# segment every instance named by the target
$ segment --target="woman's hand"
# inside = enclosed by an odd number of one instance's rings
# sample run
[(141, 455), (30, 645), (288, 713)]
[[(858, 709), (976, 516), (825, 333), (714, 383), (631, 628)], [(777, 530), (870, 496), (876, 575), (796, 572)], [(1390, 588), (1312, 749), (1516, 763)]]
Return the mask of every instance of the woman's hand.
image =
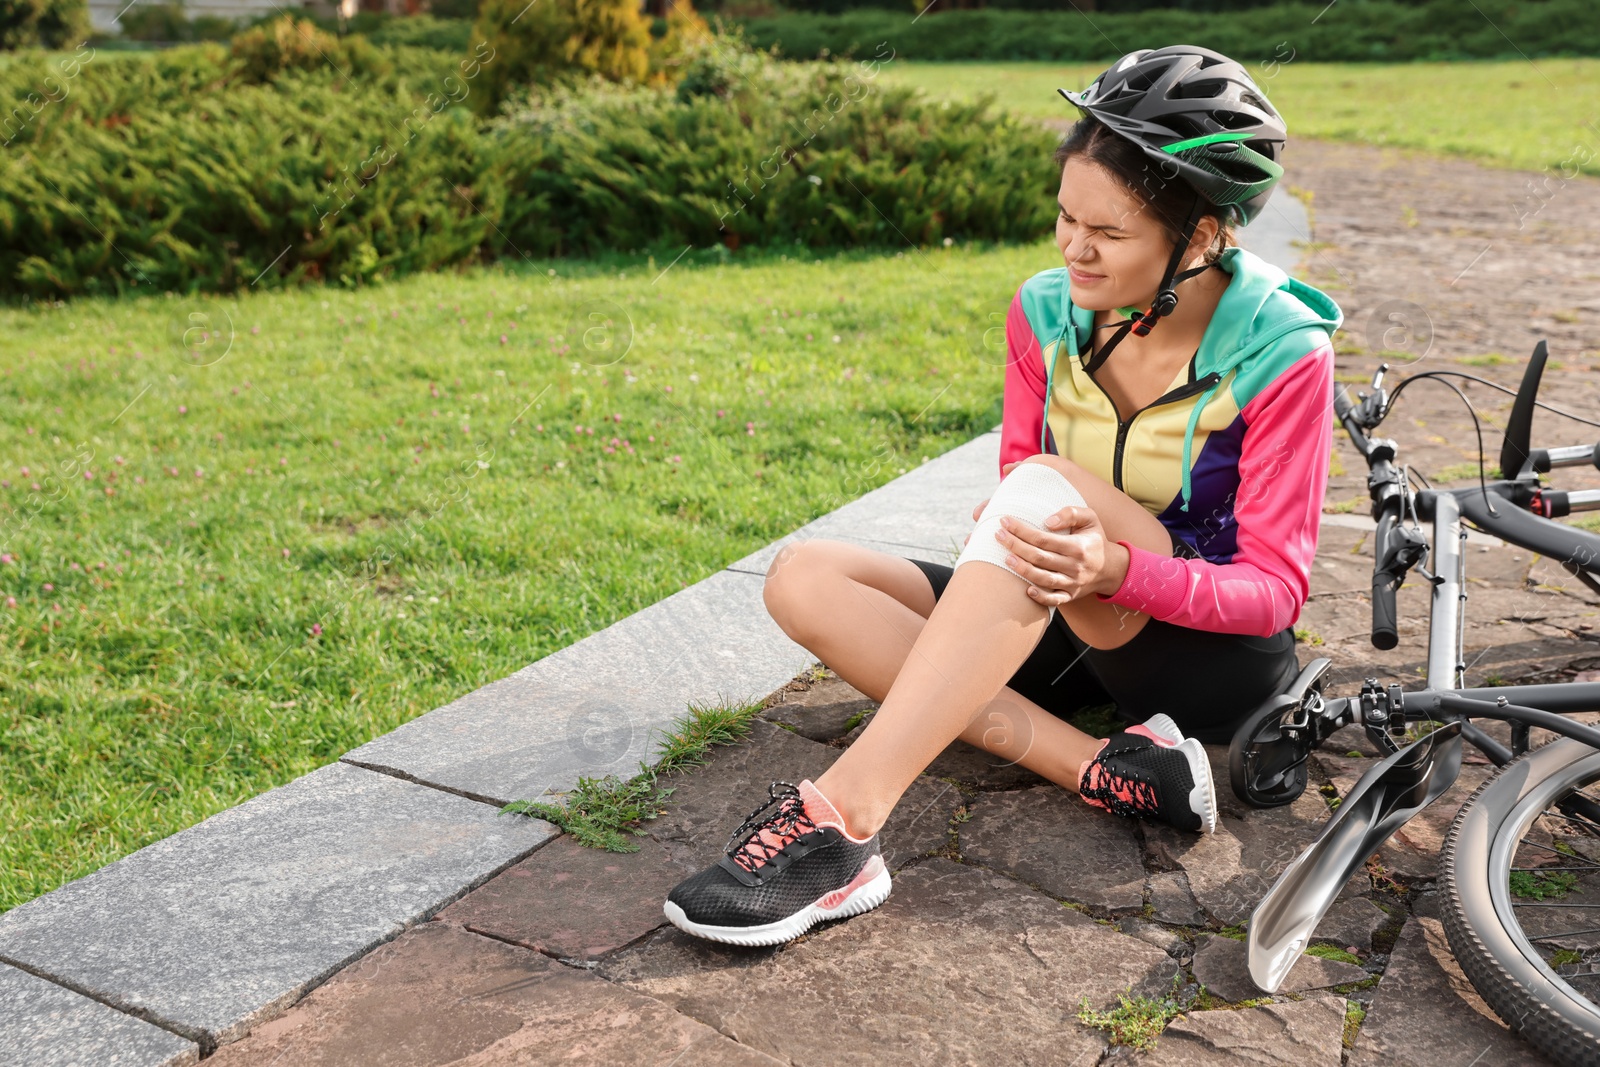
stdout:
[[(1043, 607), (1056, 606), (1082, 598), (1091, 592), (1109, 595), (1119, 589), (1126, 577), (1129, 561), (1128, 549), (1107, 537), (1095, 511), (1086, 507), (1066, 507), (1046, 518), (1043, 530), (1005, 516), (1001, 519), (1002, 530), (995, 533), (996, 540), (1011, 552), (1006, 563), (1030, 582), (1026, 593)], [(973, 518), (976, 523), (989, 501), (985, 500), (974, 509)], [(1015, 461), (1002, 467), (1002, 478), (1021, 462)]]
[[(1085, 597), (1090, 593), (1112, 594), (1124, 583), (1129, 563), (1128, 549), (1108, 538), (1096, 512), (1087, 507), (1068, 506), (1046, 517), (1043, 530), (1009, 516), (1001, 517), (1002, 529), (995, 534), (996, 540), (1011, 552), (1005, 563), (1029, 582), (1028, 595), (1043, 607), (1056, 606)], [(1009, 464), (1003, 475), (1017, 464)]]
[(1083, 599), (1090, 593), (1113, 594), (1125, 579), (1129, 561), (1128, 549), (1108, 538), (1096, 512), (1087, 507), (1068, 506), (1047, 517), (1042, 530), (1008, 516), (1001, 518), (1002, 530), (995, 533), (996, 540), (1011, 552), (1005, 563), (1030, 583), (1026, 593), (1036, 602), (1047, 607)]

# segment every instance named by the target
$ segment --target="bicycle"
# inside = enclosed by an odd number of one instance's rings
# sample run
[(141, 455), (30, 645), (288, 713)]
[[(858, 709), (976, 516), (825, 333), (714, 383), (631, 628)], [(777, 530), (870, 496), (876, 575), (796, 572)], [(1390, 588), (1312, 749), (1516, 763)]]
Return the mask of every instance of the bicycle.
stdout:
[[(1520, 383), (1502, 444), (1500, 480), (1484, 478), (1481, 424), (1479, 484), (1465, 489), (1415, 488), (1392, 439), (1371, 436), (1409, 382), (1456, 375), (1510, 390), (1460, 371), (1432, 371), (1405, 378), (1390, 395), (1383, 389), (1384, 363), (1355, 402), (1341, 386), (1334, 409), (1350, 440), (1367, 460), (1375, 527), (1371, 643), (1384, 651), (1398, 645), (1395, 592), (1414, 568), (1432, 585), (1425, 688), (1411, 691), (1367, 677), (1356, 696), (1330, 697), (1322, 691), (1332, 660), (1322, 656), (1307, 665), (1285, 692), (1266, 702), (1242, 723), (1230, 746), (1230, 780), (1238, 797), (1257, 808), (1291, 803), (1307, 787), (1307, 758), (1331, 733), (1357, 723), (1385, 756), (1366, 772), (1330, 816), (1318, 838), (1286, 868), (1252, 913), (1247, 938), (1250, 975), (1263, 992), (1276, 992), (1348, 879), (1394, 832), (1450, 788), (1460, 773), (1463, 741), (1479, 748), (1498, 769), (1461, 807), (1441, 850), (1440, 878), (1446, 903), (1443, 923), (1453, 953), (1479, 994), (1511, 1029), (1560, 1063), (1600, 1066), (1600, 807), (1600, 754), (1600, 729), (1568, 720), (1563, 713), (1600, 710), (1600, 682), (1463, 687), (1463, 604), (1466, 599), (1463, 523), (1554, 560), (1595, 593), (1600, 593), (1600, 535), (1552, 520), (1575, 512), (1600, 509), (1600, 490), (1556, 491), (1539, 478), (1556, 468), (1600, 463), (1600, 444), (1542, 449), (1529, 448), (1535, 406), (1588, 422), (1536, 400), (1548, 349), (1540, 339)], [(1473, 724), (1476, 718), (1510, 723), (1509, 748)], [(1534, 726), (1560, 735), (1548, 744), (1529, 748)], [(1422, 531), (1422, 520), (1432, 521), (1432, 542)]]

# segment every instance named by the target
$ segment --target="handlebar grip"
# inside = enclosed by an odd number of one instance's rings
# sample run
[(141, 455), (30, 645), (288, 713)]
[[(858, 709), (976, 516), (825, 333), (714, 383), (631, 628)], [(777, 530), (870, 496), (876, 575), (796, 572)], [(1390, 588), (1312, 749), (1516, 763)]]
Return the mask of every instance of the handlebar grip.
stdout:
[(1387, 571), (1378, 571), (1373, 574), (1372, 587), (1373, 620), (1371, 640), (1374, 647), (1381, 650), (1393, 649), (1399, 643), (1396, 622), (1396, 595), (1392, 576)]
[(1355, 406), (1349, 395), (1347, 388), (1342, 386), (1334, 393), (1333, 400), (1336, 417), (1342, 422), (1345, 417)]
[(1371, 640), (1374, 647), (1384, 651), (1394, 648), (1398, 643), (1395, 576), (1384, 566), (1388, 559), (1390, 535), (1396, 523), (1392, 502), (1386, 502), (1377, 519), (1374, 541), (1374, 567), (1372, 577), (1372, 625)]

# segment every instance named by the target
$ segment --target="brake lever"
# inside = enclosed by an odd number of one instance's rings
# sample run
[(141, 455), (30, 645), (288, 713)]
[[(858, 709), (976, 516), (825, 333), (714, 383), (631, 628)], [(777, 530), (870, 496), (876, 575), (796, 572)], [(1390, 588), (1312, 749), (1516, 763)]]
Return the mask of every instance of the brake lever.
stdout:
[(1379, 569), (1401, 576), (1406, 572), (1414, 568), (1426, 576), (1432, 584), (1437, 584), (1444, 579), (1431, 573), (1421, 563), (1429, 556), (1430, 548), (1420, 531), (1401, 525), (1396, 524), (1390, 531), (1384, 559)]

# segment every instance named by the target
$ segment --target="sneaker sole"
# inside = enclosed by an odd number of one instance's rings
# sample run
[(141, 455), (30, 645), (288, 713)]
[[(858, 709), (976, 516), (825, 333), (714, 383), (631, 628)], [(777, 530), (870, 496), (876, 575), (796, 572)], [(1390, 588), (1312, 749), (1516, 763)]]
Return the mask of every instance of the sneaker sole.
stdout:
[(873, 856), (849, 885), (833, 890), (784, 919), (756, 926), (734, 927), (700, 924), (689, 920), (677, 904), (669, 900), (664, 903), (664, 914), (675, 927), (694, 936), (723, 943), (745, 946), (766, 946), (784, 943), (799, 936), (821, 921), (844, 918), (865, 912), (877, 907), (890, 895), (892, 878), (881, 856)]
[(1188, 759), (1195, 786), (1190, 791), (1189, 800), (1190, 808), (1200, 815), (1204, 831), (1209, 834), (1215, 832), (1217, 821), (1217, 806), (1214, 784), (1209, 761), (1202, 745), (1191, 737), (1175, 747)]
[(1163, 713), (1159, 713), (1142, 724), (1153, 732), (1161, 735), (1167, 747), (1174, 747), (1182, 743), (1185, 739), (1176, 725), (1175, 721)]

